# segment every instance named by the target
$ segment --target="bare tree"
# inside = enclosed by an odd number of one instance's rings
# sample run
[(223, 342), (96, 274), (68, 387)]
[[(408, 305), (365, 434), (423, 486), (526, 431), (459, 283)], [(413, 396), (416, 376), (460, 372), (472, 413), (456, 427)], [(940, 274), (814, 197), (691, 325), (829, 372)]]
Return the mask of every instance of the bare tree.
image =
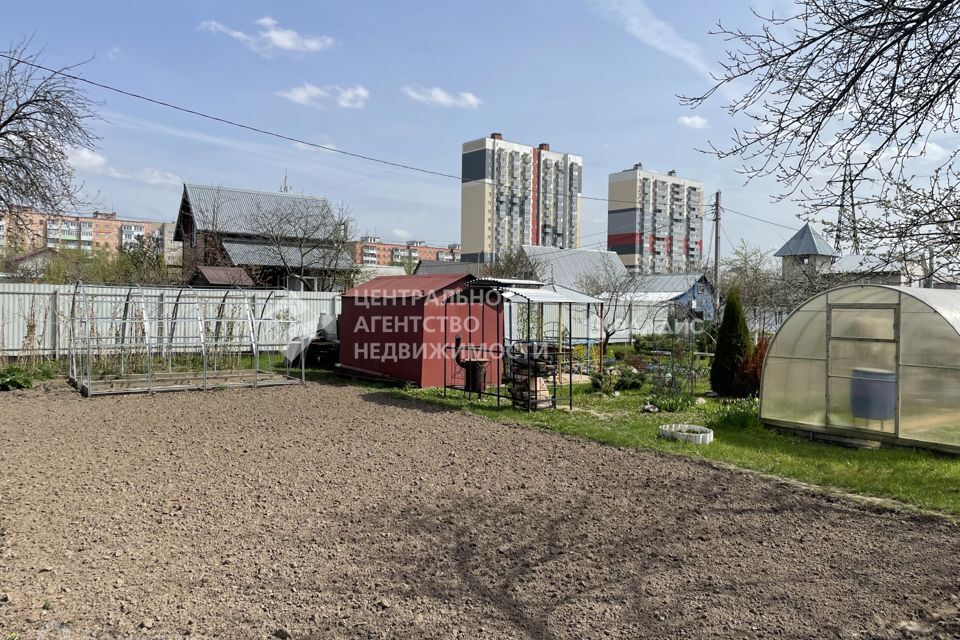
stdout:
[(90, 121), (95, 118), (94, 105), (79, 89), (75, 80), (63, 74), (76, 68), (70, 67), (49, 71), (38, 68), (40, 54), (29, 52), (30, 40), (25, 40), (0, 53), (0, 174), (0, 214), (6, 217), (8, 229), (28, 229), (24, 215), (30, 209), (53, 215), (62, 214), (79, 207), (81, 186), (76, 184), (67, 153), (73, 149), (92, 149), (97, 138), (88, 128)]
[(284, 275), (296, 277), (305, 284), (316, 280), (316, 291), (331, 291), (352, 286), (356, 276), (356, 270), (353, 265), (355, 222), (348, 207), (344, 204), (333, 204), (322, 198), (291, 197), (284, 198), (282, 203), (266, 208), (259, 206), (252, 218), (252, 230), (268, 244), (273, 258), (280, 263)]
[[(923, 228), (923, 216), (932, 205), (953, 194), (956, 175), (953, 169), (957, 156), (934, 146), (937, 137), (958, 132), (956, 107), (960, 93), (960, 3), (949, 0), (795, 0), (795, 13), (785, 17), (755, 15), (760, 25), (752, 30), (720, 28), (718, 32), (732, 44), (715, 85), (703, 95), (684, 99), (689, 105), (699, 105), (722, 89), (731, 98), (726, 107), (731, 115), (746, 117), (751, 125), (735, 132), (729, 145), (710, 147), (719, 158), (734, 157), (742, 162), (742, 172), (750, 178), (772, 174), (784, 185), (779, 199), (800, 195), (808, 217), (833, 209), (825, 218), (827, 229), (859, 251), (861, 244), (889, 263), (903, 257), (902, 235), (891, 236), (884, 227), (892, 215), (900, 232)], [(924, 155), (942, 169), (933, 175), (940, 184), (921, 197), (910, 171), (912, 159)], [(925, 240), (912, 243), (911, 250), (949, 254), (935, 234), (925, 235)]]
[[(611, 339), (616, 333), (625, 329), (632, 329), (636, 319), (632, 313), (637, 306), (635, 297), (643, 288), (643, 275), (633, 274), (621, 269), (617, 269), (613, 262), (604, 261), (602, 267), (596, 271), (585, 273), (578, 279), (576, 288), (583, 293), (602, 299), (604, 303), (598, 314), (602, 330), (602, 349), (605, 354)], [(638, 305), (647, 313), (656, 313), (646, 305)], [(643, 325), (650, 318), (643, 318)]]
[[(806, 283), (786, 283), (773, 262), (770, 252), (748, 245), (744, 240), (732, 252), (732, 254), (721, 262), (721, 280), (719, 284), (720, 290), (726, 292), (735, 287), (739, 290), (748, 324), (752, 332), (757, 334), (776, 327), (782, 321), (784, 314), (790, 311), (802, 298), (797, 299), (808, 290)], [(804, 293), (798, 293), (801, 288)]]
[(517, 279), (526, 280), (540, 280), (546, 278), (543, 261), (538, 257), (531, 257), (519, 246), (506, 249), (492, 262), (485, 265), (481, 273), (484, 277)]

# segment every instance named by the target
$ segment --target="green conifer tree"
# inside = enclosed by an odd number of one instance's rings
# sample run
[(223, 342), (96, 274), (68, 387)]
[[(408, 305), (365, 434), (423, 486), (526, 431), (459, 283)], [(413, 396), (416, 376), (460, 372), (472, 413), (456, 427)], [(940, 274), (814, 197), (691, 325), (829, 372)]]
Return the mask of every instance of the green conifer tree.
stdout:
[(752, 344), (738, 288), (731, 288), (727, 296), (722, 321), (718, 331), (717, 342), (710, 375), (711, 387), (718, 395), (728, 397), (734, 394), (736, 374), (743, 361), (752, 351)]

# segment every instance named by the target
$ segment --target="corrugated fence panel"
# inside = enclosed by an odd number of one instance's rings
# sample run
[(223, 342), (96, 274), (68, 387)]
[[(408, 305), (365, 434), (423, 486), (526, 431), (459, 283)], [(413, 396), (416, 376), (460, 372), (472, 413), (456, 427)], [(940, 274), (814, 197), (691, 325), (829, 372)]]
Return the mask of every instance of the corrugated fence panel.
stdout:
[[(284, 323), (269, 323), (271, 334), (262, 336), (265, 344), (284, 345), (300, 334), (312, 334), (321, 329), (331, 334), (336, 334), (336, 319), (341, 307), (339, 294), (332, 292), (293, 292), (281, 290), (191, 289), (85, 285), (88, 300), (86, 311), (100, 336), (119, 332), (127, 299), (138, 314), (143, 306), (151, 319), (150, 330), (157, 341), (185, 342), (199, 334), (199, 314), (208, 320), (207, 333), (215, 331), (218, 310), (222, 308), (224, 296), (244, 296), (252, 300), (257, 317), (288, 320)], [(84, 303), (80, 296), (75, 296), (76, 286), (0, 282), (0, 356), (52, 358), (66, 356), (70, 334), (71, 309), (75, 304), (78, 315), (83, 313)], [(246, 318), (220, 318), (224, 322), (247, 322)]]

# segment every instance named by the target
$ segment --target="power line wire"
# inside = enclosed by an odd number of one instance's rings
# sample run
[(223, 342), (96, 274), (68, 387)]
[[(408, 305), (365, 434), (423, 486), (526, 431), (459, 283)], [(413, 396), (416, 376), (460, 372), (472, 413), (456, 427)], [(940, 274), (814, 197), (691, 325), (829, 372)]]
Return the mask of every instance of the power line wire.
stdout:
[(759, 217), (755, 216), (731, 209), (721, 205), (721, 211), (732, 213), (738, 215), (757, 221), (787, 229), (793, 231), (797, 231), (797, 228), (793, 227)]
[[(336, 147), (325, 145), (214, 115), (141, 94), (89, 79), (68, 72), (64, 69), (55, 69), (1, 52), (0, 57), (82, 83), (132, 98), (226, 125), (282, 140), (338, 154), (413, 172), (456, 180), (462, 184), (482, 181), (486, 179), (464, 180), (458, 175), (424, 168), (409, 164), (387, 160), (373, 156), (344, 150)], [(636, 202), (579, 194), (579, 198), (584, 200), (636, 206)], [(734, 213), (779, 226), (790, 228), (778, 223), (730, 210)], [(511, 190), (533, 194), (533, 188), (511, 186)]]

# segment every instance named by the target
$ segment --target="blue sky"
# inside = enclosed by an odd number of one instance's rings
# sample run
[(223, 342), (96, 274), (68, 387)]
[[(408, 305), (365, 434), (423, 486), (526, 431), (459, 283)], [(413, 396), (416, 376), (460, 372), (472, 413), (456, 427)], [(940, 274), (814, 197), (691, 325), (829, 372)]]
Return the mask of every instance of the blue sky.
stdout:
[[(458, 175), (461, 143), (499, 130), (508, 139), (580, 154), (584, 159), (584, 195), (606, 197), (607, 174), (641, 161), (647, 167), (701, 180), (709, 193), (721, 188), (726, 207), (798, 227), (794, 206), (770, 203), (777, 186), (771, 181), (744, 184), (733, 161), (721, 162), (695, 149), (730, 138), (733, 124), (716, 101), (694, 112), (680, 105), (675, 95), (704, 91), (724, 43), (708, 33), (721, 18), (725, 24), (751, 24), (748, 3), (683, 0), (492, 0), (485, 3), (321, 1), (299, 2), (125, 1), (12, 3), (4, 9), (0, 45), (33, 34), (34, 45), (45, 47), (44, 62), (51, 66), (93, 59), (81, 68), (86, 78), (324, 145)], [(397, 240), (416, 238), (443, 244), (459, 241), (459, 182), (397, 170), (324, 151), (310, 150), (93, 88), (103, 119), (94, 126), (101, 139), (95, 153), (73, 153), (77, 173), (102, 207), (135, 218), (175, 219), (183, 181), (268, 190), (278, 189), (286, 171), (293, 189), (348, 203), (362, 231)], [(768, 248), (778, 247), (790, 231), (728, 214), (722, 251), (741, 238)], [(585, 201), (583, 245), (603, 244), (606, 227), (604, 202)], [(766, 12), (787, 6), (786, 0), (756, 0), (752, 6)]]

